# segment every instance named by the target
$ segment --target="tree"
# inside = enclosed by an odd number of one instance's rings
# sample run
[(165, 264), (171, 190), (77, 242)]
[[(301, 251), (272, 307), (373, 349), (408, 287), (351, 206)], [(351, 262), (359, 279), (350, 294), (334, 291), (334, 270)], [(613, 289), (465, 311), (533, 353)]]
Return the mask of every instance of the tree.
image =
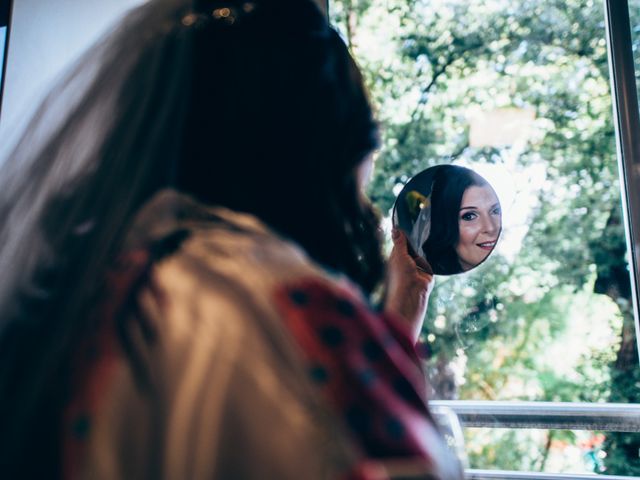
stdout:
[[(518, 399), (566, 401), (636, 401), (640, 378), (635, 341), (615, 153), (603, 13), (600, 3), (589, 0), (486, 1), (370, 0), (332, 1), (334, 20), (344, 33), (365, 73), (385, 133), (369, 194), (382, 213), (387, 215), (399, 188), (414, 174), (431, 165), (453, 161), (502, 165), (519, 174), (543, 170), (544, 175), (527, 218), (529, 226), (516, 254), (498, 256), (464, 277), (438, 278), (423, 331), (431, 356), (429, 367), (436, 394), (449, 398)], [(505, 145), (471, 146), (468, 113), (474, 106), (482, 110), (510, 107), (535, 111), (534, 133), (524, 148)], [(523, 469), (545, 468), (550, 450), (564, 434), (550, 433), (540, 440), (535, 454), (508, 457), (498, 443), (481, 447), (473, 458), (476, 466)], [(628, 434), (611, 434), (605, 442), (607, 474), (640, 473), (639, 437)], [(560, 370), (549, 361), (549, 352), (568, 343), (576, 348), (570, 363)], [(616, 334), (608, 343), (591, 343), (588, 330), (599, 325)], [(518, 435), (514, 434), (496, 441), (511, 444)]]

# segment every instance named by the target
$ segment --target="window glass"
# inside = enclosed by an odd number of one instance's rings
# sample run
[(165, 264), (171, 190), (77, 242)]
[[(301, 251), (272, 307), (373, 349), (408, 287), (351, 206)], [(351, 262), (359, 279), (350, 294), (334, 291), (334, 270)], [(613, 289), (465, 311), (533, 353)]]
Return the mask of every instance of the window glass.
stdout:
[[(470, 167), (492, 182), (503, 206), (503, 232), (495, 252), (482, 266), (462, 275), (437, 278), (422, 335), (429, 355), (428, 366), (434, 399), (521, 400), (569, 402), (639, 402), (640, 381), (613, 126), (603, 4), (598, 0), (331, 0), (330, 15), (364, 71), (382, 125), (383, 146), (378, 155), (369, 194), (388, 223), (394, 198), (411, 176), (434, 164), (453, 163)], [(640, 474), (638, 435), (620, 433), (467, 429), (467, 448), (472, 468)]]

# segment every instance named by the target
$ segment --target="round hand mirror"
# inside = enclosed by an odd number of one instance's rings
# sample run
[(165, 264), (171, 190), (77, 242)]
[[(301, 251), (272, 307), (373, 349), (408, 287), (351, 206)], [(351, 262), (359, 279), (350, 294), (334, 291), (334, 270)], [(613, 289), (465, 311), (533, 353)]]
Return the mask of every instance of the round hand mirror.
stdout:
[(393, 225), (405, 232), (412, 250), (427, 261), (435, 274), (448, 275), (465, 272), (477, 266), (486, 260), (495, 247), (502, 230), (502, 215), (500, 203), (494, 190), (486, 180), (474, 171), (464, 167), (452, 165), (439, 165), (420, 172), (405, 185), (395, 201), (393, 212)]

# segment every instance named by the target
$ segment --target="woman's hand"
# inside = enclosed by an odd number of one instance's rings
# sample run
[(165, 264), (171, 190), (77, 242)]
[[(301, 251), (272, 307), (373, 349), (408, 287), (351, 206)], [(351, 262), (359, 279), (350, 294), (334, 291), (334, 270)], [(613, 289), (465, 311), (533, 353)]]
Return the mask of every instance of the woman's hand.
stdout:
[(430, 266), (426, 260), (413, 254), (409, 250), (407, 239), (404, 233), (397, 228), (392, 231), (393, 248), (389, 257), (387, 268), (387, 291), (385, 305), (385, 310), (401, 316), (408, 322), (413, 341), (417, 342), (422, 326), (426, 312), (429, 297), (434, 285), (434, 276)]

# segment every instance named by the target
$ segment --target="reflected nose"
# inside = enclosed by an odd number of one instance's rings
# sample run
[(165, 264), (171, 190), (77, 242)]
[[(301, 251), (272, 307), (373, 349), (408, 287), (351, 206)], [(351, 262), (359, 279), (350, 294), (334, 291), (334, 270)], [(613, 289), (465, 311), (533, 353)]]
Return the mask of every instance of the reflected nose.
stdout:
[(488, 215), (483, 218), (483, 232), (488, 235), (494, 236), (498, 233), (500, 229), (501, 220), (499, 217)]

